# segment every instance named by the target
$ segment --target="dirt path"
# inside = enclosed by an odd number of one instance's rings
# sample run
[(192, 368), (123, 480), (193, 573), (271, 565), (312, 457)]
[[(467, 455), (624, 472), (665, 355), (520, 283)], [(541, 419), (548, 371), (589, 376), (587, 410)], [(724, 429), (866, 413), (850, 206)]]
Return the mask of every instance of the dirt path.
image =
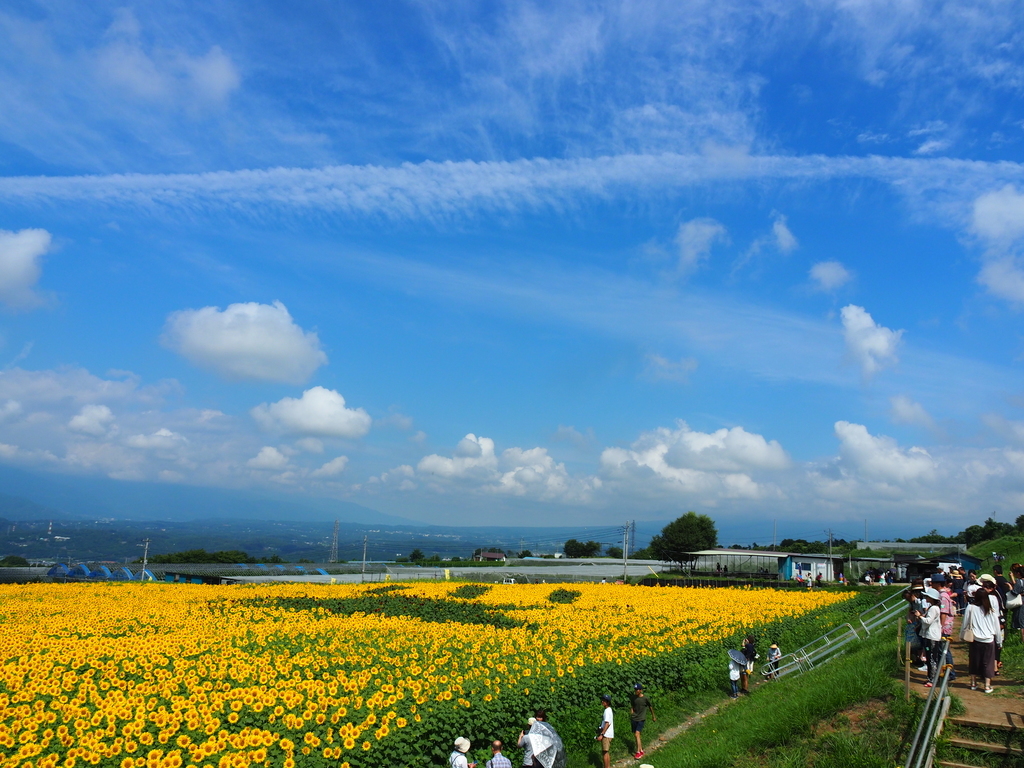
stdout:
[[(1014, 689), (1020, 682), (998, 676), (992, 679), (993, 694), (985, 694), (981, 688), (972, 692), (970, 688), (970, 677), (968, 673), (968, 645), (959, 640), (959, 618), (950, 643), (957, 677), (950, 685), (950, 691), (961, 699), (966, 709), (965, 714), (953, 720), (976, 725), (1004, 729), (1008, 727), (1024, 728), (1024, 702)], [(930, 690), (923, 685), (927, 682), (927, 673), (911, 669), (911, 689), (925, 697)], [(1015, 647), (1012, 652), (1017, 652)]]
[[(682, 733), (701, 722), (708, 717), (716, 714), (726, 707), (737, 701), (727, 697), (719, 703), (702, 712), (692, 715), (683, 722), (666, 730), (649, 743), (644, 739), (645, 755), (639, 761), (631, 756), (617, 761), (613, 764), (613, 768), (628, 768), (647, 761), (650, 756), (662, 747)], [(751, 688), (760, 686), (762, 682), (752, 682)]]

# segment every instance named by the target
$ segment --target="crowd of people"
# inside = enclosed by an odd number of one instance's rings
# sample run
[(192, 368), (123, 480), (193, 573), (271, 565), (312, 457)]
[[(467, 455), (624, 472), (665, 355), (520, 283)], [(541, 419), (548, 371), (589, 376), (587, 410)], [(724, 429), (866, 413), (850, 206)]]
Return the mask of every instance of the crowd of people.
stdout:
[[(523, 750), (523, 768), (565, 768), (566, 756), (563, 742), (548, 720), (546, 710), (540, 709), (527, 722), (527, 729), (521, 731), (517, 740), (517, 746)], [(634, 758), (639, 759), (645, 755), (642, 742), (642, 732), (647, 720), (656, 721), (654, 705), (644, 692), (642, 684), (637, 683), (630, 700), (630, 714), (631, 728), (635, 743)], [(604, 767), (611, 768), (610, 751), (615, 735), (614, 713), (611, 695), (600, 696), (602, 715), (595, 738), (600, 744)], [(472, 743), (465, 737), (458, 737), (454, 743), (454, 749), (449, 758), (450, 768), (476, 768), (477, 762), (469, 762), (467, 755)], [(500, 739), (491, 743), (491, 758), (485, 762), (486, 768), (512, 768), (511, 761), (503, 753), (505, 745)]]
[(963, 615), (959, 638), (968, 644), (968, 669), (973, 691), (980, 685), (986, 694), (993, 691), (991, 683), (1002, 667), (1001, 654), (1007, 630), (1018, 630), (1024, 643), (1024, 565), (1015, 562), (1010, 568), (1011, 579), (1004, 577), (1002, 565), (997, 563), (992, 567), (993, 574), (980, 574), (955, 566), (914, 581), (904, 595), (909, 604), (907, 619), (907, 637), (921, 665), (918, 670), (928, 673), (927, 687), (933, 687), (942, 667), (953, 663), (949, 650), (943, 659), (943, 641), (952, 639), (955, 615)]
[[(953, 665), (949, 650), (942, 659), (943, 641), (951, 639), (956, 615), (962, 615), (960, 639), (968, 644), (971, 688), (992, 692), (991, 682), (1002, 666), (1001, 653), (1007, 630), (1018, 631), (1024, 644), (1024, 565), (1016, 563), (1010, 566), (1011, 578), (1004, 577), (1002, 565), (995, 563), (992, 574), (980, 574), (955, 566), (915, 580), (904, 594), (908, 602), (907, 637), (920, 664), (919, 669), (928, 673), (927, 687), (934, 686), (943, 665)], [(543, 710), (538, 710), (518, 737), (517, 744), (523, 751), (523, 768), (566, 768), (565, 747)], [(728, 667), (732, 699), (749, 693), (749, 681), (758, 655), (753, 635), (747, 635), (740, 651), (729, 651)], [(656, 720), (653, 703), (645, 696), (642, 684), (636, 684), (630, 700), (630, 722), (635, 744), (634, 759), (644, 757), (642, 734), (647, 719)], [(600, 742), (604, 768), (611, 768), (610, 749), (616, 733), (611, 695), (602, 695), (600, 699), (602, 718), (594, 740)], [(476, 768), (477, 764), (466, 758), (472, 744), (464, 737), (458, 737), (450, 757), (450, 768)], [(485, 763), (486, 768), (512, 768), (511, 760), (502, 753), (506, 745), (499, 739), (490, 744), (491, 756)], [(774, 642), (769, 649), (767, 678), (772, 679), (783, 651)]]

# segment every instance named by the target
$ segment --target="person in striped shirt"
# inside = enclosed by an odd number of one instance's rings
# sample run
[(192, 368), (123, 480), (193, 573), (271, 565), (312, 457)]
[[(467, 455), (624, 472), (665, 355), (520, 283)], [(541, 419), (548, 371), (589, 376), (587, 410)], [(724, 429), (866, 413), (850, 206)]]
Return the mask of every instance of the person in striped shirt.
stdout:
[(492, 753), (492, 758), (486, 762), (486, 768), (512, 768), (511, 761), (502, 754), (503, 744), (502, 740), (494, 740), (491, 745)]

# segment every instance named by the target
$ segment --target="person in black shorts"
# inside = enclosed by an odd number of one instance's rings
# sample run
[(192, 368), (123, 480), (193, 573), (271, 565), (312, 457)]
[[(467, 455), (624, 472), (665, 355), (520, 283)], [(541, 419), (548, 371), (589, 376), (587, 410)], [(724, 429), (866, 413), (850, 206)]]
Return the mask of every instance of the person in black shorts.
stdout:
[(656, 721), (653, 705), (645, 695), (641, 684), (637, 683), (634, 687), (634, 692), (631, 705), (631, 727), (635, 738), (636, 746), (635, 759), (640, 759), (645, 753), (642, 746), (641, 733), (649, 713), (652, 721)]

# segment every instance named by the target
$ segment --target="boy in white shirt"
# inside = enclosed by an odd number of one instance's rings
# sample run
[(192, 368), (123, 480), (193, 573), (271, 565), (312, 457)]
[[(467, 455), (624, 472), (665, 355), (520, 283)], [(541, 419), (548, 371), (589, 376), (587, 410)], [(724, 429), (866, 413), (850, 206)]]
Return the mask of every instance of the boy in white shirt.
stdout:
[(605, 693), (601, 698), (603, 708), (603, 717), (601, 726), (596, 739), (601, 742), (604, 768), (611, 768), (610, 753), (610, 749), (611, 743), (614, 737), (614, 728), (613, 711), (611, 705), (611, 697)]

